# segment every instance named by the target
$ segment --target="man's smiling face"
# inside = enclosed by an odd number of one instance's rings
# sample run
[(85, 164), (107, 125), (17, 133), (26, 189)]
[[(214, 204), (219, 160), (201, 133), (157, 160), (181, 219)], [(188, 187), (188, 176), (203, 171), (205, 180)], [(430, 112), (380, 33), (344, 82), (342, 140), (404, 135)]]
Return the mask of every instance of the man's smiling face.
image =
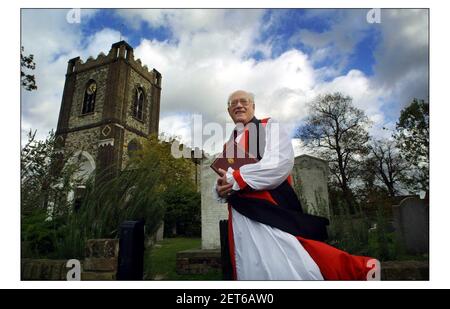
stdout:
[(234, 123), (238, 123), (247, 124), (254, 116), (255, 109), (255, 105), (252, 101), (250, 96), (247, 92), (243, 91), (237, 91), (232, 94), (228, 103), (228, 111), (230, 115), (234, 122)]

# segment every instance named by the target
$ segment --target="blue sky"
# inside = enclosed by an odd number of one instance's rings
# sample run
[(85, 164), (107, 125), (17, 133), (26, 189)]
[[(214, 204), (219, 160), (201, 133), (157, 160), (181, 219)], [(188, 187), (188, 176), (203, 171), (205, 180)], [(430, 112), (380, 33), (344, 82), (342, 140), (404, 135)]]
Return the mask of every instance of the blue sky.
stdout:
[(72, 57), (80, 56), (84, 60), (101, 52), (107, 53), (111, 45), (122, 38), (135, 48), (135, 56), (150, 68), (155, 67), (163, 76), (160, 131), (181, 137), (186, 143), (190, 141), (190, 114), (201, 114), (205, 122), (226, 122), (227, 117), (223, 102), (231, 91), (241, 88), (256, 93), (257, 117), (272, 116), (289, 124), (292, 131), (307, 115), (307, 103), (321, 93), (340, 91), (353, 97), (354, 104), (365, 111), (374, 124), (370, 132), (377, 137), (387, 136), (382, 127), (393, 127), (401, 109), (414, 97), (428, 99), (428, 10), (381, 10), (381, 23), (369, 24), (366, 19), (367, 9), (314, 10), (306, 9), (155, 10), (115, 10), (111, 9), (81, 10), (81, 24), (68, 24), (66, 18), (67, 10), (37, 9), (22, 10), (22, 43), (26, 52), (34, 54), (37, 65), (35, 72), (39, 89), (32, 93), (22, 91), (22, 132), (37, 128), (39, 137), (44, 137), (49, 130), (56, 127), (67, 62)]

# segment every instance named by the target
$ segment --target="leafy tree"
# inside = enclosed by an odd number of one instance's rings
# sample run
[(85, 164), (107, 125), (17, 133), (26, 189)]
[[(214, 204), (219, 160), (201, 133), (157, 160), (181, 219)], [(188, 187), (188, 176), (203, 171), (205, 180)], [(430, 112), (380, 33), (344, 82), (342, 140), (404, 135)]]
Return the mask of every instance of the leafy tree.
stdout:
[(67, 199), (67, 195), (79, 184), (81, 180), (78, 173), (81, 161), (79, 157), (74, 158), (72, 153), (68, 152), (62, 153), (55, 148), (55, 136), (53, 131), (49, 132), (49, 136), (45, 140), (41, 141), (35, 138), (36, 132), (29, 131), (28, 136), (28, 140), (21, 152), (21, 204), (22, 216), (26, 215), (36, 210), (45, 211), (50, 218), (57, 215), (67, 214), (70, 209), (70, 203)]
[[(163, 219), (170, 191), (174, 194), (188, 192), (187, 197), (180, 196), (179, 204), (190, 214), (182, 213), (182, 218), (187, 219), (189, 215), (189, 222), (198, 222), (198, 196), (192, 193), (193, 166), (191, 161), (186, 159), (176, 159), (172, 156), (170, 143), (160, 142), (155, 135), (142, 140), (142, 147), (136, 151), (122, 171), (116, 173), (117, 167), (113, 166), (100, 172), (93, 173), (86, 179), (80, 172), (80, 160), (72, 160), (74, 154), (66, 153), (62, 155), (54, 147), (55, 138), (52, 131), (46, 141), (35, 141), (35, 133), (29, 133), (29, 141), (22, 151), (22, 245), (26, 245), (26, 252), (34, 256), (49, 256), (57, 258), (83, 258), (85, 240), (93, 238), (113, 238), (118, 236), (118, 227), (123, 221), (145, 219), (146, 235), (153, 235)], [(67, 197), (78, 188), (82, 181), (85, 189), (81, 196), (79, 209), (75, 209), (73, 201)]]
[(413, 99), (410, 105), (402, 110), (396, 126), (397, 131), (394, 136), (396, 139), (401, 155), (409, 165), (409, 173), (404, 178), (404, 180), (412, 191), (418, 191), (422, 190), (427, 191), (429, 188), (429, 103), (424, 100)]
[[(187, 180), (192, 179), (192, 163), (186, 159), (175, 159), (171, 154), (170, 143), (160, 142), (155, 135), (142, 140), (142, 148), (137, 150), (127, 164), (125, 168), (114, 177), (102, 177), (112, 173), (108, 170), (98, 173), (86, 183), (86, 188), (79, 211), (73, 214), (68, 229), (74, 235), (81, 234), (69, 241), (74, 241), (78, 238), (84, 239), (95, 238), (113, 238), (118, 236), (118, 228), (123, 221), (130, 220), (145, 220), (146, 235), (153, 235), (156, 231), (164, 217), (166, 203), (164, 199), (167, 190), (173, 187), (181, 187)], [(69, 252), (72, 246), (62, 244)], [(82, 249), (83, 244), (80, 242), (78, 252)], [(117, 169), (113, 165), (110, 169)]]
[(177, 235), (183, 234), (187, 236), (200, 236), (201, 228), (201, 197), (192, 182), (188, 183), (169, 187), (165, 193), (164, 198), (166, 209), (164, 217), (164, 221), (165, 235), (171, 235), (174, 227), (177, 229)]
[(305, 124), (298, 129), (296, 137), (301, 139), (305, 145), (329, 161), (332, 175), (334, 183), (341, 189), (348, 208), (351, 213), (355, 213), (356, 211), (351, 185), (358, 175), (358, 165), (361, 157), (367, 155), (368, 151), (367, 144), (369, 137), (367, 130), (370, 123), (364, 112), (353, 106), (351, 97), (338, 93), (334, 93), (317, 97), (309, 106), (309, 114)]
[[(79, 182), (78, 173), (80, 169), (80, 161), (73, 157), (72, 152), (63, 154), (54, 149), (55, 137), (52, 130), (44, 141), (35, 140), (36, 132), (29, 131), (28, 140), (21, 152), (21, 221), (22, 231), (21, 235), (23, 256), (35, 256), (40, 257), (48, 255), (55, 250), (60, 228), (71, 211), (71, 202), (68, 198), (69, 192), (73, 191)], [(74, 158), (69, 160), (63, 158)]]
[(21, 50), (21, 85), (28, 91), (36, 90), (37, 88), (35, 77), (33, 74), (29, 74), (25, 73), (25, 69), (31, 70), (35, 70), (36, 65), (34, 61), (34, 55), (32, 54), (28, 55), (24, 55), (24, 48), (22, 45)]

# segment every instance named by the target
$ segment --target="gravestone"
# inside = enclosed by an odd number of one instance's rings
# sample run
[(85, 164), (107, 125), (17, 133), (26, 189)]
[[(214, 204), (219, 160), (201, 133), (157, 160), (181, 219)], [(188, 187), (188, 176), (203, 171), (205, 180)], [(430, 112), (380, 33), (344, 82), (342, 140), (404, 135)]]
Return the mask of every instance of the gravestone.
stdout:
[(155, 242), (159, 242), (163, 240), (164, 238), (164, 221), (162, 221), (156, 233), (155, 238)]
[[(329, 218), (329, 207), (327, 181), (328, 173), (328, 165), (327, 161), (308, 155), (302, 155), (295, 158), (295, 162), (292, 174), (293, 178), (294, 186), (301, 201), (304, 212)], [(214, 158), (204, 158), (201, 164), (201, 213), (202, 235), (202, 249), (220, 249), (220, 240), (219, 221), (228, 218), (228, 213), (227, 204), (218, 202), (213, 195), (213, 188), (218, 176), (210, 167)]]
[(407, 252), (413, 254), (428, 253), (429, 249), (429, 209), (427, 200), (416, 197), (407, 197), (401, 201), (399, 205), (393, 205), (393, 211), (395, 230), (398, 237), (404, 245)]
[(328, 162), (320, 158), (305, 154), (296, 157), (292, 174), (293, 178), (293, 186), (302, 204), (303, 211), (309, 214), (325, 217), (330, 219), (328, 192), (327, 179), (328, 181), (329, 167)]

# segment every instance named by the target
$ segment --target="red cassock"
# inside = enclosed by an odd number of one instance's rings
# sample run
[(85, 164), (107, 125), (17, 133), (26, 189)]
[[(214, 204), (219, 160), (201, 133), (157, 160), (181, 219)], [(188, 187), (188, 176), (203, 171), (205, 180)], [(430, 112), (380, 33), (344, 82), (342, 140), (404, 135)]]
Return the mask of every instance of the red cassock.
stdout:
[[(294, 156), (289, 134), (275, 121), (269, 118), (261, 120), (253, 118), (251, 122), (256, 125), (257, 141), (264, 140), (255, 147), (260, 162), (243, 166), (238, 170), (228, 169), (226, 178), (233, 183), (234, 193), (227, 199), (229, 212), (228, 229), (229, 248), (234, 280), (367, 280), (369, 271), (374, 267), (373, 258), (362, 256), (355, 256), (329, 245), (324, 242), (327, 237), (326, 227), (328, 223), (327, 219), (303, 213), (301, 205), (295, 192), (292, 187), (292, 179), (290, 175), (293, 165)], [(248, 125), (240, 132), (236, 132), (232, 137), (247, 151), (251, 149)]]

